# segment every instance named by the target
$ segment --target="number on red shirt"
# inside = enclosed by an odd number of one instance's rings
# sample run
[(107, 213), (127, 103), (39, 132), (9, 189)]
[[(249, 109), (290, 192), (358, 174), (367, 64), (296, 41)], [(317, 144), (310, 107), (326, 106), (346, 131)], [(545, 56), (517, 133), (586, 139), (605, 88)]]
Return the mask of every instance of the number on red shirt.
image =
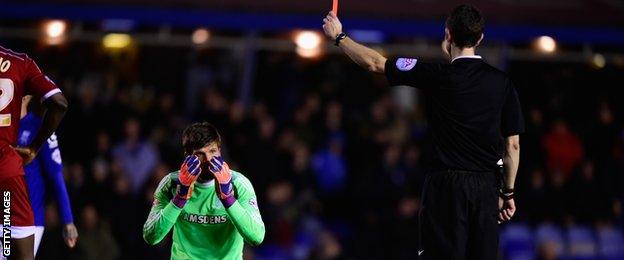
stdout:
[[(14, 96), (14, 85), (11, 79), (4, 78), (0, 78), (0, 111), (4, 110), (8, 106), (12, 100)], [(10, 113), (6, 114), (0, 114), (0, 127), (7, 127), (11, 125), (11, 114)]]

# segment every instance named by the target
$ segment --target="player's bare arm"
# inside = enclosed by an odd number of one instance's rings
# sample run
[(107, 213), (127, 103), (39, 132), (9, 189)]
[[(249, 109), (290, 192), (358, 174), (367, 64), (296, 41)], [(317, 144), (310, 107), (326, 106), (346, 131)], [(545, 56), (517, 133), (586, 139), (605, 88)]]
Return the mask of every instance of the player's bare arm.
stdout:
[(33, 160), (45, 141), (49, 138), (59, 125), (68, 108), (68, 101), (62, 93), (57, 93), (46, 99), (43, 104), (45, 111), (41, 127), (31, 144), (27, 147), (19, 147), (15, 148), (16, 152), (23, 158), (24, 164), (28, 164)]
[[(384, 73), (385, 69), (385, 65), (387, 58), (382, 55), (378, 52), (372, 49), (362, 45), (354, 41), (351, 38), (347, 37), (339, 41), (339, 47), (358, 65), (372, 72), (379, 73)], [(342, 25), (340, 21), (333, 12), (330, 12), (323, 20), (323, 28), (326, 36), (335, 41), (338, 36), (342, 33)]]
[(520, 157), (520, 146), (519, 135), (515, 135), (506, 137), (506, 151), (503, 159), (504, 171), (504, 186), (501, 192), (503, 196), (499, 199), (499, 206), (500, 210), (499, 215), (499, 221), (502, 222), (510, 220), (513, 216), (516, 209), (513, 197), (513, 193)]

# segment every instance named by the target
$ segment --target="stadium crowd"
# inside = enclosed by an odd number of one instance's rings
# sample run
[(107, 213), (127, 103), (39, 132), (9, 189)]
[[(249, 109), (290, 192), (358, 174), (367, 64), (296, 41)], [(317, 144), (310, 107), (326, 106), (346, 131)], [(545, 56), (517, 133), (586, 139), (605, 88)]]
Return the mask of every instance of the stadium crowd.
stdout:
[[(389, 88), (383, 77), (370, 75), (341, 57), (330, 56), (317, 60), (304, 60), (291, 53), (258, 52), (251, 102), (239, 98), (243, 59), (229, 51), (147, 47), (123, 53), (105, 53), (92, 44), (75, 44), (69, 48), (41, 49), (32, 43), (16, 41), (8, 46), (30, 53), (70, 99), (70, 109), (58, 133), (66, 172), (65, 177), (80, 236), (77, 248), (69, 251), (62, 243), (60, 226), (54, 204), (50, 203), (46, 211), (47, 227), (39, 254), (40, 259), (167, 259), (171, 248), (165, 244), (151, 248), (142, 240), (141, 231), (153, 199), (153, 192), (160, 179), (180, 166), (183, 158), (180, 136), (185, 126), (192, 122), (207, 121), (219, 128), (224, 138), (225, 160), (254, 182), (267, 232), (266, 239), (260, 247), (246, 249), (245, 256), (263, 259), (285, 259), (294, 258), (331, 259), (343, 257), (392, 259), (415, 258), (417, 254), (419, 201), (423, 179), (422, 153), (426, 150), (426, 120), (422, 109), (426, 100), (413, 89), (404, 87)], [(506, 67), (515, 81), (523, 106), (528, 131), (521, 136), (521, 163), (517, 184), (517, 214), (513, 222), (535, 228), (551, 224), (563, 229), (577, 225), (595, 227), (624, 227), (624, 135), (621, 98), (608, 82), (622, 82), (621, 68), (610, 67), (600, 70), (581, 64), (512, 62)]]

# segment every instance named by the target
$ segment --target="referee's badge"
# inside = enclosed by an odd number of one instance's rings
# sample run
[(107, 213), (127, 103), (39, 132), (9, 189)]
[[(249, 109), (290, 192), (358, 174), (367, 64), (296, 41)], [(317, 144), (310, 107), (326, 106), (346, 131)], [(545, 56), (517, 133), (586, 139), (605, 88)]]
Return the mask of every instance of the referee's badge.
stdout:
[(412, 69), (416, 65), (417, 61), (417, 59), (407, 58), (399, 58), (398, 60), (397, 58), (396, 64), (397, 68), (402, 71), (408, 71)]

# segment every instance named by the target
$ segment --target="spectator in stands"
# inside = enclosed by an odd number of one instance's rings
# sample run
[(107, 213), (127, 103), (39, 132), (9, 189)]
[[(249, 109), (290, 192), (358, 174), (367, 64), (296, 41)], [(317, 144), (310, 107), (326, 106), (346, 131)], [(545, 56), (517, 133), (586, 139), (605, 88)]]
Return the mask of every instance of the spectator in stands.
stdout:
[(557, 173), (562, 175), (564, 181), (568, 178), (573, 169), (580, 164), (583, 154), (583, 149), (581, 141), (578, 136), (571, 131), (563, 120), (557, 119), (547, 134), (543, 137), (542, 142), (546, 152), (547, 162), (547, 170), (553, 174)]
[(342, 251), (342, 247), (336, 237), (331, 233), (327, 231), (320, 234), (318, 240), (317, 238), (318, 243), (312, 253), (311, 259), (324, 259), (322, 260), (331, 259), (340, 259), (343, 253)]
[(532, 169), (544, 164), (544, 148), (541, 142), (545, 131), (545, 125), (543, 112), (538, 107), (532, 107), (528, 115), (529, 119), (526, 125), (526, 133), (521, 137), (523, 137), (521, 153), (521, 165), (529, 169)]
[(81, 242), (77, 244), (81, 257), (78, 259), (93, 260), (103, 260), (116, 259), (121, 255), (117, 243), (110, 232), (110, 228), (107, 223), (101, 222), (97, 211), (93, 205), (86, 205), (82, 212), (81, 216), (82, 224), (80, 228), (81, 232)]
[(330, 194), (338, 191), (342, 191), (346, 184), (346, 174), (347, 169), (346, 162), (343, 156), (344, 137), (339, 134), (331, 135), (328, 141), (327, 146), (315, 153), (312, 160), (312, 166), (316, 176), (316, 179), (322, 194)]
[(610, 200), (601, 196), (601, 192), (595, 178), (595, 170), (594, 163), (588, 160), (583, 163), (578, 173), (573, 176), (571, 190), (575, 191), (571, 193), (572, 199), (571, 198), (573, 212), (576, 220), (582, 223), (591, 225), (595, 221), (608, 215)]
[(531, 224), (536, 224), (545, 219), (547, 212), (548, 205), (546, 199), (546, 182), (543, 170), (538, 168), (536, 168), (530, 173), (528, 187), (526, 191), (521, 193), (519, 200), (530, 202), (526, 206), (526, 210), (520, 213), (522, 217), (522, 213), (526, 214), (526, 218), (530, 221)]
[(159, 156), (155, 146), (148, 140), (141, 139), (140, 132), (141, 130), (139, 121), (135, 118), (131, 118), (126, 121), (124, 126), (125, 138), (113, 148), (113, 155), (114, 159), (119, 165), (123, 173), (130, 183), (131, 189), (133, 193), (138, 193), (149, 178), (153, 170), (159, 162)]

